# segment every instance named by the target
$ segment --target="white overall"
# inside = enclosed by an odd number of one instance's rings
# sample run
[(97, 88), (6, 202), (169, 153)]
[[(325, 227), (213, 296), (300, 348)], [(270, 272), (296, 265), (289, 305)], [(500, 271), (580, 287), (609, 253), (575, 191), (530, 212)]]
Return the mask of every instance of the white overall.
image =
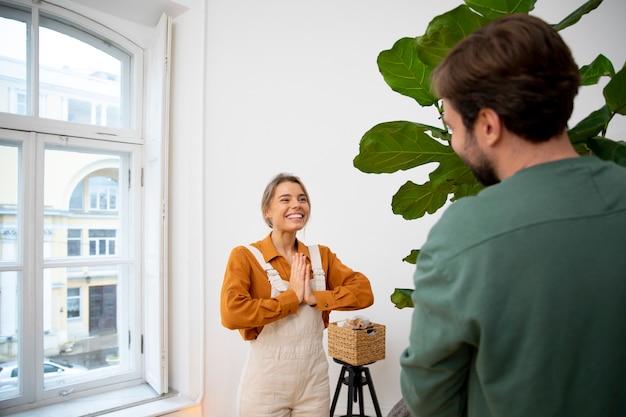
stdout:
[[(250, 342), (250, 350), (239, 388), (239, 401), (238, 408), (240, 417), (328, 417), (330, 405), (330, 393), (328, 375), (328, 363), (323, 346), (323, 325), (322, 312), (304, 303), (299, 306), (298, 313), (284, 318), (265, 326), (257, 338)], [(289, 282), (282, 280), (278, 272), (265, 262), (260, 251), (249, 245), (250, 250), (267, 272), (272, 288), (272, 298), (288, 289)], [(309, 246), (314, 275), (311, 285), (314, 290), (326, 290), (325, 278), (317, 245)]]

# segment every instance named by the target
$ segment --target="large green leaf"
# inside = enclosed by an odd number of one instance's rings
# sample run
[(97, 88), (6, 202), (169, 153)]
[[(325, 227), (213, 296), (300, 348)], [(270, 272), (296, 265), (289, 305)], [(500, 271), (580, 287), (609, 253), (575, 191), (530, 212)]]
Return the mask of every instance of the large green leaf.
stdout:
[(450, 147), (434, 139), (425, 132), (434, 130), (434, 128), (420, 124), (404, 121), (397, 121), (378, 124), (364, 134), (360, 143), (359, 154), (355, 157), (353, 162), (355, 167), (363, 172), (370, 173), (391, 173), (400, 170), (405, 170), (431, 162), (440, 160), (442, 156), (453, 152)]
[(477, 182), (469, 167), (455, 154), (441, 160), (440, 164), (435, 170), (431, 172), (429, 176), (432, 186), (438, 189), (445, 189), (452, 186), (449, 192), (454, 196), (449, 200), (454, 201), (466, 196), (476, 195), (484, 187)]
[(482, 187), (478, 185), (471, 171), (463, 161), (454, 152), (450, 146), (446, 146), (448, 152), (436, 155), (439, 163), (436, 169), (429, 174), (430, 181), (420, 185), (409, 181), (400, 188), (392, 198), (392, 211), (408, 220), (419, 218), (427, 213), (431, 214), (435, 212), (445, 204), (451, 193), (457, 199), (463, 196), (476, 194)]
[(601, 4), (603, 0), (589, 0), (584, 4), (569, 15), (559, 23), (553, 26), (555, 30), (560, 31), (576, 23), (580, 20), (582, 16), (590, 12), (595, 9)]
[(603, 91), (606, 102), (611, 111), (619, 114), (626, 115), (626, 65), (620, 71), (616, 73), (605, 87)]
[(414, 291), (413, 289), (396, 288), (390, 298), (393, 304), (399, 309), (406, 308), (406, 307), (413, 308), (414, 306), (411, 296)]
[(392, 199), (392, 210), (394, 214), (400, 215), (407, 220), (411, 220), (423, 217), (426, 213), (433, 214), (446, 203), (448, 196), (452, 191), (453, 187), (452, 185), (436, 188), (429, 182), (419, 185), (408, 180), (394, 195)]
[(438, 188), (451, 186), (456, 187), (465, 184), (475, 184), (476, 182), (474, 177), (467, 165), (464, 163), (456, 153), (453, 152), (443, 155), (439, 159), (440, 163), (436, 169), (430, 173), (429, 177), (433, 187)]
[(514, 1), (508, 0), (465, 0), (465, 4), (485, 17), (491, 20), (507, 14), (518, 13), (523, 13), (527, 14), (534, 9), (536, 0), (518, 0)]
[(584, 66), (580, 68), (581, 80), (581, 85), (592, 85), (597, 84), (601, 76), (607, 76), (612, 77), (615, 75), (615, 71), (611, 61), (604, 55), (600, 54), (594, 60), (591, 64)]
[(419, 60), (414, 38), (402, 38), (397, 41), (390, 50), (381, 51), (377, 59), (377, 63), (380, 71), (387, 84), (395, 91), (406, 96), (414, 98), (421, 106), (429, 106), (435, 103), (437, 99), (431, 92), (430, 76), (432, 69)]
[(462, 5), (454, 9), (436, 17), (429, 23), (425, 35), (416, 38), (417, 53), (421, 61), (426, 65), (435, 68), (443, 59), (454, 45), (471, 33), (487, 24), (489, 20), (472, 11), (469, 7)]
[(420, 218), (427, 213), (431, 214), (435, 212), (446, 203), (450, 194), (454, 195), (455, 200), (464, 196), (477, 194), (483, 188), (476, 181), (471, 171), (463, 161), (453, 152), (452, 148), (448, 146), (450, 152), (438, 155), (439, 166), (429, 174), (430, 181), (421, 185), (408, 181), (396, 192), (392, 199), (392, 211), (408, 220)]
[(618, 142), (602, 137), (596, 137), (588, 139), (588, 146), (595, 155), (602, 159), (612, 161), (622, 166), (626, 166), (626, 142)]
[(605, 130), (612, 116), (607, 104), (599, 109), (593, 112), (579, 122), (576, 126), (569, 130), (568, 134), (571, 142), (574, 144), (585, 143), (588, 138), (598, 135), (601, 131)]

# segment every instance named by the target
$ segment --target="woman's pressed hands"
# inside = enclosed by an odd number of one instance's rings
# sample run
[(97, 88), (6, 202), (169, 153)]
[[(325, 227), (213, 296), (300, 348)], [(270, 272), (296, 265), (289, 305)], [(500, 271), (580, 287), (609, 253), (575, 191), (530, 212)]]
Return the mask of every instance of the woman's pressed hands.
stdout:
[(301, 253), (295, 253), (292, 257), (291, 267), (290, 284), (291, 289), (296, 293), (299, 302), (302, 302), (304, 300), (305, 292), (305, 282), (307, 282), (308, 275), (310, 275), (306, 262), (306, 256)]
[(309, 304), (315, 304), (315, 297), (311, 288), (311, 271), (309, 266), (306, 262), (306, 256), (302, 253), (295, 253), (292, 258), (291, 268), (290, 285), (291, 289), (295, 292), (300, 302), (304, 301)]
[(310, 267), (307, 267), (306, 270), (304, 290), (304, 300), (309, 306), (313, 307), (317, 305), (316, 298), (313, 291), (312, 286), (313, 282), (312, 280), (311, 271)]

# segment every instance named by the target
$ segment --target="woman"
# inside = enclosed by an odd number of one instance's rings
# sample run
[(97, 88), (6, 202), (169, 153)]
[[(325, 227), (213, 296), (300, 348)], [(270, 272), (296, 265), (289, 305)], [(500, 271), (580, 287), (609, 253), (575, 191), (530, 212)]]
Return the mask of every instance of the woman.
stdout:
[(328, 362), (323, 346), (323, 329), (328, 326), (330, 310), (357, 310), (373, 305), (373, 294), (367, 277), (347, 267), (325, 246), (306, 246), (296, 238), (296, 233), (306, 225), (310, 214), (310, 202), (308, 193), (298, 177), (280, 173), (269, 182), (262, 197), (261, 208), (265, 221), (272, 230), (266, 238), (247, 247), (239, 246), (232, 250), (227, 265), (221, 293), (221, 322), (226, 328), (239, 330), (244, 340), (250, 341), (250, 352), (241, 381), (238, 407), (240, 417), (328, 417), (330, 405), (330, 394), (328, 376)]

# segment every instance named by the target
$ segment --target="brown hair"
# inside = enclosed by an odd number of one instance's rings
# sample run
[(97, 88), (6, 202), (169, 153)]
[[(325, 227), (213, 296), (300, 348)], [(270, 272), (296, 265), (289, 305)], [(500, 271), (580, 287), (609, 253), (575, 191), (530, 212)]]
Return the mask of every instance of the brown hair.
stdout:
[(543, 20), (526, 14), (512, 14), (497, 19), (465, 38), (454, 47), (433, 73), (433, 84), (439, 97), (449, 101), (460, 114), (466, 128), (472, 129), (480, 108), (491, 108), (497, 113), (508, 130), (530, 141), (545, 141), (560, 133), (566, 128), (573, 109), (573, 102), (580, 84), (580, 74), (570, 50), (558, 33)]
[(268, 183), (263, 193), (261, 201), (261, 208), (263, 217), (266, 224), (271, 228), (273, 227), (271, 220), (265, 216), (265, 213), (269, 208), (271, 200), (275, 193), (276, 189), (278, 185), (284, 182), (291, 182), (296, 183), (300, 185), (307, 199), (310, 208), (310, 198), (305, 186), (300, 179), (300, 178), (292, 174), (284, 173), (279, 173)]

